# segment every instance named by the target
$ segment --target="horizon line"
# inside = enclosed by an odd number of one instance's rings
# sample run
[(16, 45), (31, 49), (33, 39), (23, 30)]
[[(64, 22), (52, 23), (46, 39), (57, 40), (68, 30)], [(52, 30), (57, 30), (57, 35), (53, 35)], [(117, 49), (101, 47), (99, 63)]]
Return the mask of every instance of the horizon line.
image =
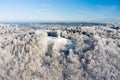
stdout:
[(120, 21), (0, 21), (0, 24), (9, 23), (120, 23)]

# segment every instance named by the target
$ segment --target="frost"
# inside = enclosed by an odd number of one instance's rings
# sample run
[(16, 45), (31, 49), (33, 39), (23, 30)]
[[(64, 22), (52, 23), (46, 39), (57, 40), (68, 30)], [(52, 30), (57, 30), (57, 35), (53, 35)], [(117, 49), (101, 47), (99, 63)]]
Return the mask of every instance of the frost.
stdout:
[(93, 26), (89, 27), (56, 27), (52, 27), (51, 26), (49, 30), (41, 30), (37, 29), (35, 30), (8, 26), (4, 25), (0, 25), (0, 80), (119, 80), (120, 78), (120, 32), (119, 27), (97, 27)]

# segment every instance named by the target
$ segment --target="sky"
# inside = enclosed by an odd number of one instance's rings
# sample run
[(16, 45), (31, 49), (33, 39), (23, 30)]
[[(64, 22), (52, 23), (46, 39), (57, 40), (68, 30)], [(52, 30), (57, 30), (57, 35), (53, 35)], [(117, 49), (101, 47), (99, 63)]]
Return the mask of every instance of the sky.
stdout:
[(35, 22), (75, 22), (86, 21), (90, 21), (95, 22), (93, 21), (108, 22), (120, 22), (120, 0), (0, 0), (0, 22)]

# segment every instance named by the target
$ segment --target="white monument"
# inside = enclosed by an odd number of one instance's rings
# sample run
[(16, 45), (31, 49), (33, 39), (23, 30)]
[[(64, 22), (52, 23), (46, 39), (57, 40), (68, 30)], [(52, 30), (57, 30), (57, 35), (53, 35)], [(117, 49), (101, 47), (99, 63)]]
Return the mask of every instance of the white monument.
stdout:
[(61, 31), (59, 29), (57, 32), (58, 38), (61, 38), (61, 35), (60, 37)]

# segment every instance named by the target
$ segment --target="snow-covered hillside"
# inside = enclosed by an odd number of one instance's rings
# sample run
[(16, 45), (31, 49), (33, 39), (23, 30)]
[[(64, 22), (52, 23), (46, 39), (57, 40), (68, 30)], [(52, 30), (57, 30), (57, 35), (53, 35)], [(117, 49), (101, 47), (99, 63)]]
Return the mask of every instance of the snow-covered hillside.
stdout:
[[(111, 27), (80, 27), (81, 28), (76, 27), (72, 27), (57, 29), (61, 30), (61, 37), (58, 37), (48, 36), (47, 30), (37, 30), (27, 29), (15, 27), (9, 27), (11, 26), (4, 27), (4, 25), (3, 24), (1, 28), (0, 26), (0, 80), (119, 80), (120, 78), (120, 31), (119, 27), (118, 29)], [(52, 32), (51, 28), (49, 31), (51, 31)]]

